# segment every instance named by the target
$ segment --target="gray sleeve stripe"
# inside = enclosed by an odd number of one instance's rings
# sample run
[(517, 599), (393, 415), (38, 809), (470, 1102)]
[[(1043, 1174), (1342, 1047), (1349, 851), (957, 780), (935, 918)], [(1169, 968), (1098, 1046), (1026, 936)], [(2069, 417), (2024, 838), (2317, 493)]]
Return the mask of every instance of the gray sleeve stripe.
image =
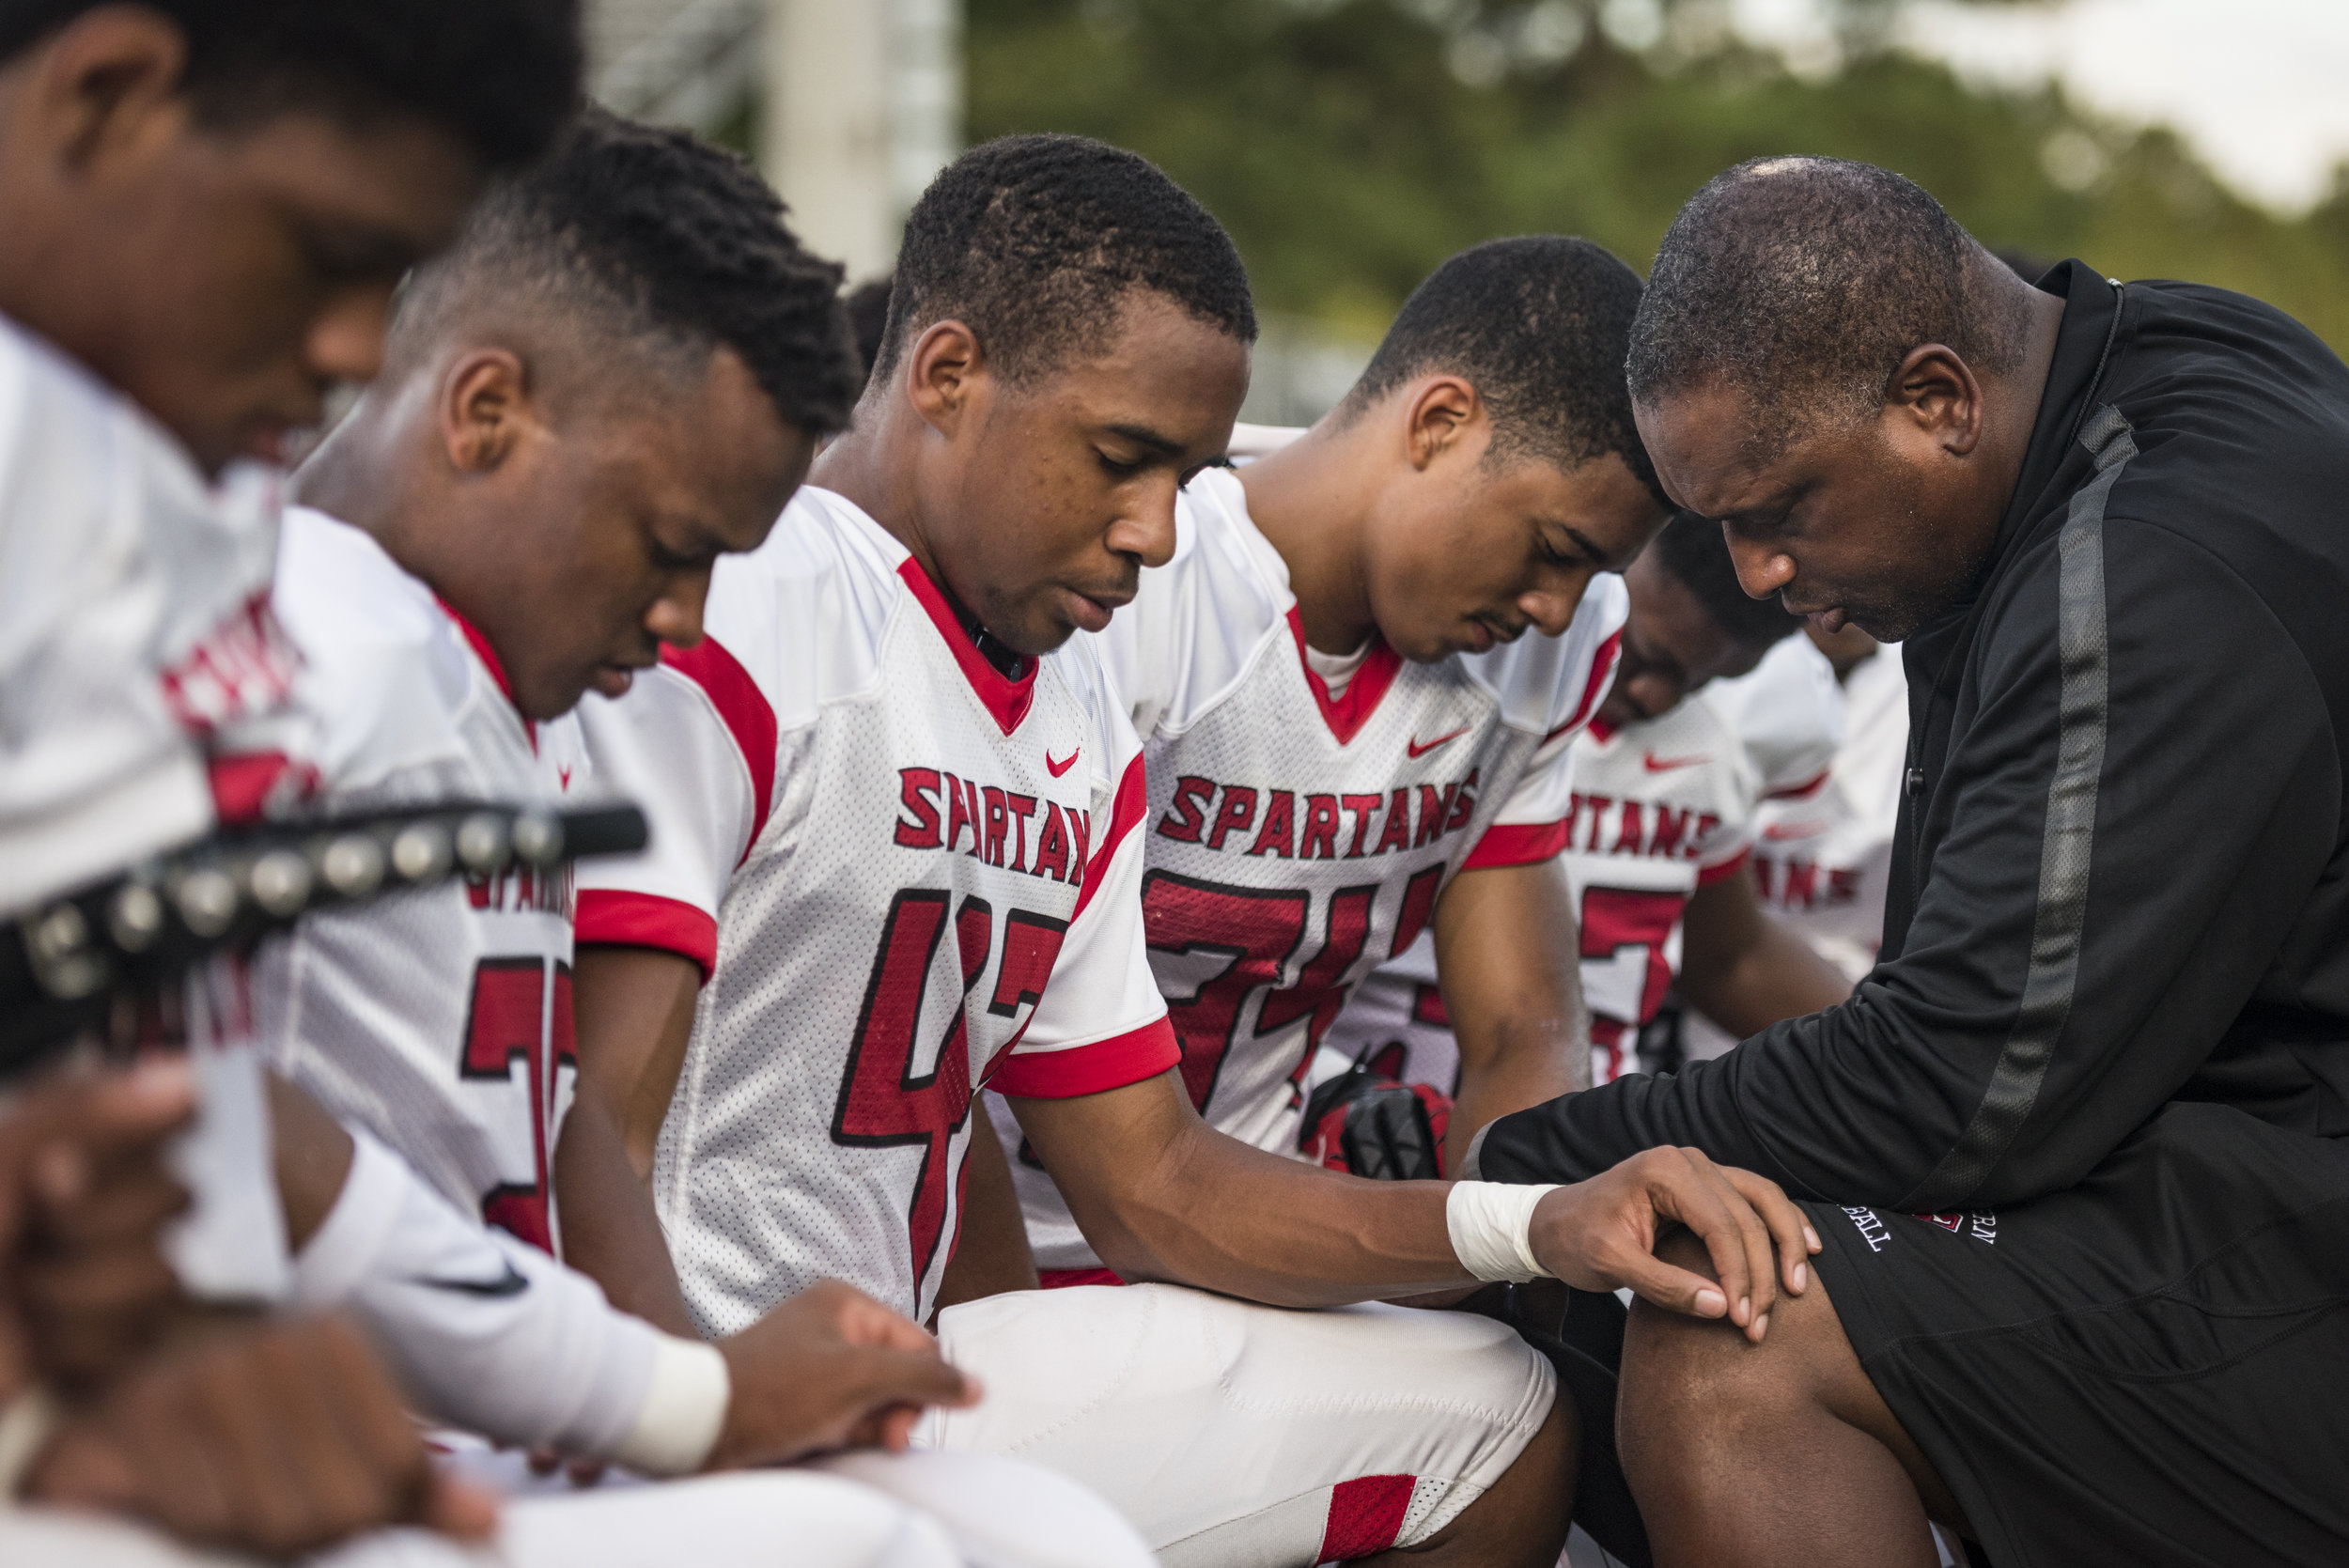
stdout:
[(1977, 1190), (2006, 1153), (2032, 1109), (2069, 1015), (2077, 982), (2108, 724), (2108, 650), (2102, 532), (2108, 495), (2123, 466), (2138, 454), (2127, 423), (2116, 408), (2107, 404), (2092, 412), (2077, 438), (2093, 457), (2096, 475), (2073, 496), (2060, 538), (2059, 646), (2061, 664), (2059, 753), (2049, 791), (2029, 968), (2017, 1017), (1981, 1104), (1961, 1137), (1902, 1206), (1937, 1210), (1963, 1202)]

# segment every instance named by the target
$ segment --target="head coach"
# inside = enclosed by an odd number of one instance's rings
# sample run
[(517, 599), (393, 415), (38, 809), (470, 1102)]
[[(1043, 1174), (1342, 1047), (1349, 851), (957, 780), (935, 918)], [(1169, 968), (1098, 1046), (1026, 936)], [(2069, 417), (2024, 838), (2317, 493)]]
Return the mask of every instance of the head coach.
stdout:
[(1760, 1344), (1715, 1326), (1636, 1312), (1624, 1364), (1623, 1454), (1662, 1564), (1932, 1564), (1923, 1516), (1954, 1526), (1999, 1565), (2349, 1562), (2349, 853), (2342, 779), (2349, 738), (2349, 369), (2312, 334), (2262, 303), (2202, 286), (2113, 282), (2074, 260), (2030, 287), (1999, 264), (1915, 184), (1861, 163), (1776, 158), (1718, 176), (1677, 216), (1639, 311), (1627, 366), (1640, 430), (1672, 499), (1721, 523), (1744, 586), (1807, 616), (1904, 642), (1913, 725), (1880, 964), (1845, 1004), (1783, 1023), (1675, 1077), (1631, 1078), (1501, 1119), (1480, 1140), (1470, 1172), (1505, 1181), (1578, 1181), (1651, 1145), (1686, 1145), (1774, 1177), (1801, 1199), (1823, 1245), (1814, 1288), (1779, 1305)]

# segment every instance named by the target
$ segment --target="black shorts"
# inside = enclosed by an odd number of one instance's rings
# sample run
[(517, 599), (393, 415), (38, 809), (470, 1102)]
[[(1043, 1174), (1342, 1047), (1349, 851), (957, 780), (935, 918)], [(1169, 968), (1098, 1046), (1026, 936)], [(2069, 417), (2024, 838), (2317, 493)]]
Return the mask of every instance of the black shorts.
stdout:
[(2227, 1106), (2169, 1105), (2076, 1188), (2007, 1210), (1921, 1217), (1822, 1203), (1804, 1204), (1827, 1246), (1817, 1264), (1855, 1351), (1887, 1404), (1955, 1495), (1997, 1568), (2066, 1568), (2093, 1563), (2242, 1568), (2256, 1564), (2349, 1565), (2349, 1142), (2279, 1131)]

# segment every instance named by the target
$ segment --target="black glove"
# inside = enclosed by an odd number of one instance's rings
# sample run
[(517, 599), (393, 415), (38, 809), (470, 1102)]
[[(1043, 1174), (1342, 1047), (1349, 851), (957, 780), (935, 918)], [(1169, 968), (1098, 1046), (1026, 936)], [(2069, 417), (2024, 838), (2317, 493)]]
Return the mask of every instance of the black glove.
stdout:
[(1451, 1109), (1450, 1098), (1425, 1085), (1397, 1083), (1359, 1066), (1315, 1088), (1306, 1107), (1299, 1147), (1326, 1166), (1376, 1180), (1439, 1179), (1442, 1174), (1442, 1142)]

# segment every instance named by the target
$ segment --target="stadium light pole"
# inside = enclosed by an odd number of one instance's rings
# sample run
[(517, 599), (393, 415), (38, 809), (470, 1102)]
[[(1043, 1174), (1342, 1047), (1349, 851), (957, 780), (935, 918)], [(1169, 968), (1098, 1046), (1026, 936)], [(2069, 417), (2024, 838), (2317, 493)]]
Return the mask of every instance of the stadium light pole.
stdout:
[(893, 265), (906, 212), (931, 178), (960, 150), (963, 103), (962, 0), (769, 0), (764, 43), (767, 107), (761, 150), (762, 164), (793, 210), (795, 226), (811, 248), (847, 263), (852, 281), (880, 274)]

